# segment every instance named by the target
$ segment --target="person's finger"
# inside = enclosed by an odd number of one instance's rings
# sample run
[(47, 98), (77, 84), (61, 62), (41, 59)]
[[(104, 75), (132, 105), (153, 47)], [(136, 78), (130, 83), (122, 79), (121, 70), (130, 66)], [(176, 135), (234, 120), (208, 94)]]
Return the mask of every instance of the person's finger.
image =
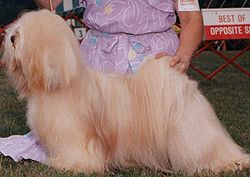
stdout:
[(190, 63), (190, 62), (186, 60), (184, 61), (180, 61), (179, 67), (177, 69), (178, 72), (182, 73), (186, 73), (189, 67)]
[(183, 63), (180, 65), (179, 72), (181, 73), (185, 73), (187, 68), (187, 63)]
[(182, 70), (186, 69), (185, 68), (185, 64), (181, 62), (179, 63), (175, 66), (176, 71), (180, 73), (182, 73)]
[(180, 61), (180, 57), (177, 56), (173, 57), (170, 61), (170, 66), (172, 66), (172, 67), (179, 63)]

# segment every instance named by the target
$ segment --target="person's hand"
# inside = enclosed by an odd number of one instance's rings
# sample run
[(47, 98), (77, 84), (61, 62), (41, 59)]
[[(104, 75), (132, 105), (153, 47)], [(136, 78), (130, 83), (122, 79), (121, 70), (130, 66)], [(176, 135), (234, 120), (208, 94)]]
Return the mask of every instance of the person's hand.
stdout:
[(178, 11), (179, 19), (180, 17), (181, 27), (180, 40), (178, 48), (175, 55), (170, 61), (170, 65), (175, 68), (178, 72), (183, 73), (187, 72), (188, 69), (191, 62), (191, 61), (193, 54), (198, 47), (202, 39), (203, 33), (203, 28), (204, 30), (203, 24), (202, 15), (200, 11)]
[(180, 73), (186, 73), (188, 69), (191, 62), (191, 56), (185, 55), (177, 54), (172, 58), (170, 60), (170, 66), (174, 68)]

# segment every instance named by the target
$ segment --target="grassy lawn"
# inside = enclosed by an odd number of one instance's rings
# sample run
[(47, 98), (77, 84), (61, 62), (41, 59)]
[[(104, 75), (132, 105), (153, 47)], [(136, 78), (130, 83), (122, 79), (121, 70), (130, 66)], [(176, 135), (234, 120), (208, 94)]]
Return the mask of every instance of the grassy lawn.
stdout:
[[(206, 80), (191, 69), (188, 74), (200, 83), (200, 88), (213, 105), (218, 116), (235, 141), (242, 147), (246, 148), (247, 152), (250, 153), (250, 79), (244, 75), (238, 70), (231, 66), (230, 66), (217, 75), (211, 80)], [(4, 137), (15, 134), (26, 134), (29, 130), (25, 123), (25, 102), (18, 100), (15, 92), (9, 85), (3, 69), (0, 69), (0, 137)], [(85, 175), (83, 173), (77, 174), (70, 172), (59, 171), (32, 161), (21, 161), (20, 163), (16, 163), (9, 158), (0, 155), (0, 177), (27, 177), (31, 176), (38, 177), (65, 177), (76, 176), (80, 177)], [(173, 174), (165, 174), (147, 169), (129, 169), (127, 170), (119, 171), (102, 175), (98, 174), (93, 174), (90, 176), (102, 177), (100, 176), (121, 177), (127, 177), (134, 176), (138, 177), (157, 176), (167, 176), (178, 177), (187, 176), (181, 172)], [(208, 73), (219, 66), (224, 61), (211, 53), (207, 52), (194, 60), (193, 65), (203, 69)], [(239, 63), (250, 71), (250, 51), (241, 57), (237, 62)], [(229, 177), (237, 176), (242, 177), (250, 177), (250, 170), (237, 173), (222, 173), (218, 176)], [(230, 52), (226, 55), (233, 56), (236, 52)], [(215, 176), (212, 174), (204, 174), (201, 176)]]

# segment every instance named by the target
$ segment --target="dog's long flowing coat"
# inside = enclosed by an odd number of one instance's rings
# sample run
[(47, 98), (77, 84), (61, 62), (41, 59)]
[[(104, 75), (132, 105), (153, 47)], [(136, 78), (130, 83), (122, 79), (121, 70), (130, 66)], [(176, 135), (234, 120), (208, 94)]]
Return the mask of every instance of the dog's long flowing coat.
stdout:
[(154, 59), (147, 61), (137, 74), (125, 76), (110, 74), (99, 73), (91, 70), (84, 64), (78, 42), (71, 30), (62, 18), (45, 10), (25, 14), (10, 28), (5, 40), (5, 47), (4, 58), (7, 64), (8, 74), (21, 96), (27, 99), (28, 105), (27, 117), (28, 124), (48, 153), (47, 163), (58, 168), (73, 169), (87, 172), (108, 170), (114, 168), (124, 168), (138, 166), (167, 171), (184, 170), (191, 173), (205, 169), (217, 172), (221, 170), (228, 170), (236, 168), (236, 162), (242, 167), (249, 168), (249, 157), (229, 136), (219, 122), (211, 106), (197, 88), (197, 83), (188, 79), (187, 75), (181, 75), (169, 67), (169, 58), (165, 57), (158, 60)]

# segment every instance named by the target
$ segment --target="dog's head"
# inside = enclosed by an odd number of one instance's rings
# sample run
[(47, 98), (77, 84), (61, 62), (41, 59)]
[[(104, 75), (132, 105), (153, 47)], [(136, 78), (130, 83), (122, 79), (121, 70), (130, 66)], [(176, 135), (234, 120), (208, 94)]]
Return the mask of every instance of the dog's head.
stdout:
[(78, 42), (70, 28), (61, 17), (46, 10), (32, 12), (26, 13), (19, 18), (7, 31), (4, 43), (4, 53), (3, 58), (6, 63), (7, 68), (7, 72), (21, 96), (26, 96), (36, 91), (47, 91), (51, 92), (63, 88), (70, 86), (77, 78), (81, 69), (82, 62), (81, 59), (82, 58)]

